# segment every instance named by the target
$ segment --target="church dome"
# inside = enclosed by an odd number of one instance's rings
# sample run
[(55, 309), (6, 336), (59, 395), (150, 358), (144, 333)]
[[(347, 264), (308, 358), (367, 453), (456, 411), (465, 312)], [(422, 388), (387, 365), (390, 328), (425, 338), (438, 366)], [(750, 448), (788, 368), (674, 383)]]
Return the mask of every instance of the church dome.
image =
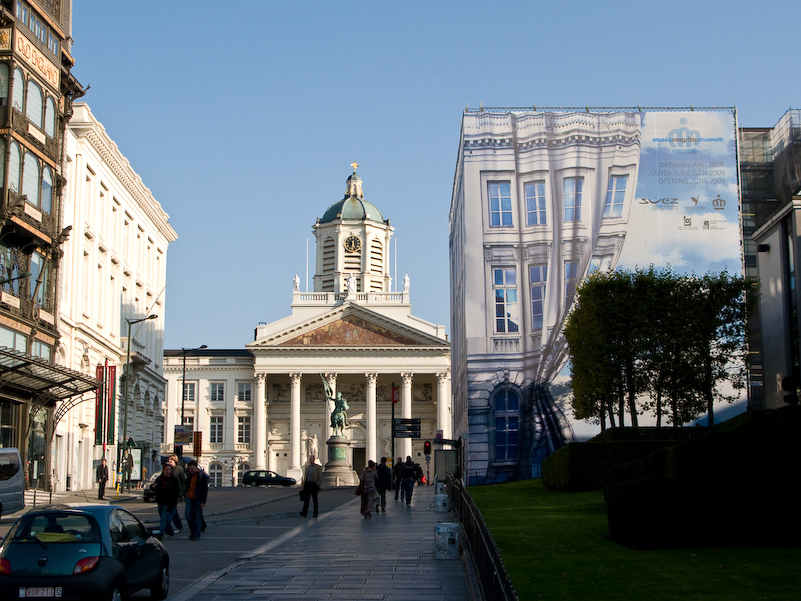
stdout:
[(331, 205), (326, 211), (319, 223), (326, 223), (340, 219), (361, 221), (368, 220), (379, 222), (384, 222), (383, 215), (377, 207), (368, 201), (364, 200), (362, 185), (362, 179), (356, 173), (355, 169), (358, 165), (353, 163), (354, 172), (347, 178), (345, 195), (343, 199)]

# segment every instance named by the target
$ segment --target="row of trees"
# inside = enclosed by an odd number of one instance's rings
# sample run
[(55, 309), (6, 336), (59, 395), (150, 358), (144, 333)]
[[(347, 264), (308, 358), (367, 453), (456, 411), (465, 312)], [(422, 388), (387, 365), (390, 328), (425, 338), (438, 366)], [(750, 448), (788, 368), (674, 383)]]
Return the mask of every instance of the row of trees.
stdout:
[[(610, 426), (623, 426), (626, 411), (634, 428), (638, 426), (638, 416), (647, 411), (653, 412), (660, 427), (664, 418), (677, 427), (707, 412), (710, 425), (714, 424), (713, 403), (718, 400), (731, 402), (739, 398), (737, 391), (745, 387), (746, 336), (747, 280), (724, 273), (701, 276), (677, 275), (670, 270), (658, 271), (652, 267), (631, 271), (596, 272), (581, 284), (565, 327), (571, 364), (574, 416), (599, 422), (604, 429), (608, 418)], [(729, 383), (729, 394), (724, 392), (724, 383)]]

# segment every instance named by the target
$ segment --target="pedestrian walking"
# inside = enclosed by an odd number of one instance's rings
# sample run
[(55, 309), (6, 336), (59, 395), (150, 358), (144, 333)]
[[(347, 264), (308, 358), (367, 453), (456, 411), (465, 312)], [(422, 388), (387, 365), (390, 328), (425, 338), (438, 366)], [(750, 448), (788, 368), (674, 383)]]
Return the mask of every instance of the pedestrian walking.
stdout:
[(98, 493), (98, 500), (104, 500), (105, 490), (106, 484), (108, 480), (108, 469), (106, 460), (102, 458), (101, 463), (97, 468), (96, 473), (96, 480), (99, 486)]
[(363, 471), (360, 481), (362, 490), (360, 511), (365, 519), (371, 519), (371, 514), (375, 508), (376, 484), (378, 477), (375, 461), (369, 459), (368, 465)]
[(186, 507), (185, 516), (190, 529), (190, 540), (200, 540), (201, 530), (203, 522), (203, 511), (207, 499), (208, 491), (208, 476), (204, 471), (199, 468), (197, 461), (191, 460), (187, 467), (187, 475), (185, 495), (186, 501)]
[(301, 497), (304, 503), (300, 516), (307, 517), (310, 500), (313, 501), (313, 517), (318, 517), (318, 493), (321, 487), (322, 481), (322, 467), (316, 463), (314, 455), (309, 455), (308, 462), (303, 469)]
[(403, 466), (402, 473), (403, 483), (402, 481), (403, 491), (403, 495), (405, 495), (406, 505), (410, 505), (414, 490), (414, 486), (417, 478), (417, 469), (410, 455), (406, 457), (406, 462)]
[(390, 469), (387, 465), (387, 457), (381, 457), (380, 463), (376, 469), (378, 476), (376, 484), (379, 497), (379, 501), (375, 512), (386, 511), (386, 493), (392, 486), (392, 473)]
[(179, 487), (178, 480), (172, 475), (172, 465), (167, 461), (163, 466), (162, 473), (150, 487), (155, 494), (155, 500), (157, 504), (160, 520), (159, 528), (163, 534), (171, 536), (174, 534), (172, 527), (172, 519), (177, 507), (179, 492)]
[(403, 501), (402, 478), (402, 472), (404, 465), (402, 458), (398, 456), (397, 460), (393, 466), (393, 473), (395, 481), (395, 493), (394, 498), (397, 502), (400, 493), (400, 500)]
[[(179, 503), (183, 503), (185, 500), (186, 478), (186, 473), (177, 455), (173, 454), (169, 456), (168, 461), (172, 467), (172, 472), (179, 484)], [(175, 511), (173, 515), (173, 525), (175, 533), (179, 533), (183, 526), (179, 511)]]

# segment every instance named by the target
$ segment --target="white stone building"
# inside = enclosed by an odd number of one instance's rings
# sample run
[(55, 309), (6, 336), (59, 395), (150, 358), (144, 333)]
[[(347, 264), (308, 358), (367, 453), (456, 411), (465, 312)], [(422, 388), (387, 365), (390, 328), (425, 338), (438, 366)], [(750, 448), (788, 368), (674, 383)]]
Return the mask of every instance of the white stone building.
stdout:
[[(59, 281), (60, 295), (58, 363), (95, 377), (98, 364), (112, 366), (116, 371), (115, 399), (105, 451), (109, 468), (118, 466), (118, 444), (124, 432), (141, 450), (142, 462), (132, 476), (143, 475), (142, 467), (152, 474), (163, 439), (164, 426), (163, 405), (166, 384), (162, 366), (167, 248), (178, 236), (168, 222), (168, 216), (86, 104), (77, 103), (66, 134), (66, 185), (63, 210), (64, 225), (72, 226), (71, 235), (65, 244)], [(61, 406), (55, 436), (57, 480), (55, 490), (93, 488), (96, 466), (103, 455), (103, 438), (97, 426), (96, 393), (88, 393), (77, 403)], [(129, 346), (133, 374), (128, 384), (128, 404), (122, 403)], [(128, 320), (135, 321), (153, 314), (158, 317), (130, 325), (130, 340)]]
[(450, 214), (452, 349), (454, 404), (454, 437), (464, 437), (464, 469), (471, 482), (535, 476), (532, 469), (544, 456), (572, 438), (570, 425), (549, 394), (547, 387), (566, 362), (566, 346), (561, 330), (579, 280), (594, 270), (615, 267), (623, 245), (629, 211), (635, 197), (640, 151), (640, 118), (635, 112), (549, 111), (506, 109), (468, 110), (464, 112)]
[[(359, 472), (369, 459), (392, 456), (392, 385), (398, 389), (395, 417), (421, 419), (421, 439), (395, 438), (395, 456), (412, 455), (423, 465), (423, 443), (439, 434), (448, 439), (451, 433), (450, 350), (444, 328), (411, 315), (410, 280), (405, 276), (401, 291), (392, 291), (390, 244), (393, 229), (377, 207), (364, 199), (361, 178), (354, 172), (348, 179), (344, 198), (330, 206), (313, 227), (317, 241), (314, 292), (301, 292), (297, 277), (292, 292), (291, 315), (274, 323), (257, 325), (254, 341), (241, 350), (169, 350), (165, 352), (165, 374), (168, 380), (167, 442), (164, 453), (172, 451), (173, 429), (182, 419), (202, 435), (201, 463), (206, 466), (215, 486), (235, 484), (246, 469), (266, 468), (299, 479), (306, 454), (313, 451), (326, 463), (326, 441), (331, 435), (330, 421), (331, 403), (327, 402), (323, 379), (349, 401), (349, 425), (345, 432), (351, 443), (348, 459)], [(180, 402), (185, 359), (186, 398)], [(192, 445), (184, 445), (184, 455), (197, 454)]]

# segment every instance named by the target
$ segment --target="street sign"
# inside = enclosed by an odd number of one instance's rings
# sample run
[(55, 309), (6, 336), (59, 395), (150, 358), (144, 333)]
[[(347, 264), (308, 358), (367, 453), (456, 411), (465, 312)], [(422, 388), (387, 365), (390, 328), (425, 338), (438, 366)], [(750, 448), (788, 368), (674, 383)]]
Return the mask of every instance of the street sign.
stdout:
[(393, 435), (397, 438), (421, 438), (420, 431), (420, 418), (395, 418), (393, 421)]
[(174, 444), (193, 444), (193, 430), (191, 426), (174, 425)]

